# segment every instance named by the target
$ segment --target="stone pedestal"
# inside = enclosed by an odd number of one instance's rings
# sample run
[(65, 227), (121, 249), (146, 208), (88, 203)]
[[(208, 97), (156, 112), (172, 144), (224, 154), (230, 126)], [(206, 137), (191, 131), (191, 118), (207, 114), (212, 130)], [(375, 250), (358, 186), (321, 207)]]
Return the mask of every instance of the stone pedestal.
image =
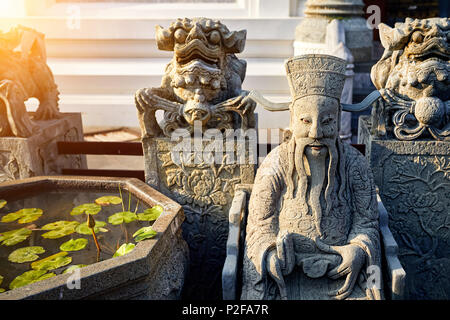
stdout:
[(35, 122), (40, 127), (40, 131), (36, 134), (28, 138), (8, 137), (0, 137), (0, 183), (5, 181), (14, 180), (43, 175), (54, 175), (61, 174), (61, 168), (87, 168), (86, 156), (80, 155), (58, 155), (57, 146), (58, 141), (83, 141), (83, 133), (81, 117), (81, 113), (63, 113), (60, 119)]
[(449, 195), (450, 181), (450, 142), (429, 140), (401, 141), (392, 139), (384, 140), (375, 139), (370, 133), (370, 121), (368, 117), (360, 117), (359, 122), (358, 143), (366, 144), (366, 154), (369, 160), (374, 176), (375, 182), (379, 189), (382, 200), (389, 214), (389, 226), (399, 246), (399, 258), (406, 272), (406, 282), (405, 299), (450, 299), (450, 199)]
[[(147, 183), (183, 206), (186, 218), (183, 224), (183, 237), (189, 245), (190, 257), (190, 264), (189, 271), (184, 288), (184, 297), (198, 299), (221, 299), (221, 274), (226, 255), (226, 245), (228, 234), (228, 214), (234, 195), (234, 186), (241, 183), (253, 183), (255, 172), (255, 164), (240, 164), (236, 154), (242, 154), (237, 143), (232, 144), (234, 152), (227, 155), (226, 151), (225, 139), (217, 143), (223, 144), (224, 156), (221, 161), (215, 161), (210, 165), (207, 160), (208, 144), (204, 141), (187, 138), (187, 143), (192, 143), (192, 150), (180, 154), (174, 151), (181, 145), (165, 137), (143, 138), (143, 143), (145, 163), (145, 174)], [(245, 146), (245, 163), (256, 163), (249, 160), (249, 151), (252, 146), (246, 141)], [(256, 162), (256, 147), (254, 153)], [(191, 163), (186, 159), (193, 159)]]

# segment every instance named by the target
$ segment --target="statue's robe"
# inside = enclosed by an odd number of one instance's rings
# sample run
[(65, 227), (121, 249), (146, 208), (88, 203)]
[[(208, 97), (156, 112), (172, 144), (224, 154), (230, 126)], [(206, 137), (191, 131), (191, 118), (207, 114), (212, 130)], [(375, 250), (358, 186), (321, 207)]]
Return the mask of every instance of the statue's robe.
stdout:
[[(313, 214), (301, 212), (302, 205), (296, 191), (293, 199), (289, 199), (286, 194), (289, 163), (288, 154), (288, 143), (285, 142), (272, 151), (265, 159), (258, 170), (250, 199), (246, 233), (243, 267), (243, 278), (241, 299), (280, 299), (279, 287), (267, 272), (265, 262), (268, 252), (276, 247), (277, 236), (286, 232), (294, 234), (295, 267), (292, 272), (284, 277), (287, 289), (288, 299), (330, 299), (329, 291), (338, 289), (344, 284), (346, 275), (334, 281), (325, 274), (338, 265), (342, 260), (339, 255), (320, 251), (314, 241), (319, 234), (316, 229)], [(366, 260), (359, 274), (354, 288), (348, 299), (381, 299), (382, 291), (372, 286), (369, 290), (364, 283), (368, 276), (366, 272), (368, 266), (377, 266), (381, 273), (380, 258), (381, 254), (376, 190), (371, 171), (365, 158), (353, 146), (337, 141), (341, 144), (339, 161), (344, 161), (344, 177), (340, 177), (337, 168), (334, 189), (331, 196), (332, 206), (329, 214), (325, 213), (325, 199), (321, 200), (322, 214), (321, 225), (323, 242), (330, 245), (342, 246), (348, 244), (358, 245), (366, 253)], [(339, 200), (337, 195), (344, 178), (345, 185), (343, 196), (344, 200)], [(295, 172), (294, 179), (298, 179)]]

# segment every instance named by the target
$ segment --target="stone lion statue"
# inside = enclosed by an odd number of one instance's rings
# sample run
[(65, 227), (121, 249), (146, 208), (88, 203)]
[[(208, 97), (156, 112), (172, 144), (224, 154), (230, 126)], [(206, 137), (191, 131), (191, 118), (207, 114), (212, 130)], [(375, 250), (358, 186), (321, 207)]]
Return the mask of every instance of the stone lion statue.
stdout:
[[(28, 137), (39, 128), (32, 120), (49, 120), (60, 117), (58, 105), (59, 93), (52, 73), (46, 62), (46, 53), (44, 41), (44, 35), (32, 29), (22, 26), (18, 26), (5, 33), (0, 32), (0, 136), (7, 136)], [(26, 111), (24, 102), (31, 98), (37, 98), (40, 104), (32, 119)]]
[[(178, 128), (192, 130), (194, 121), (199, 121), (204, 128), (230, 129), (235, 128), (238, 122), (243, 129), (254, 126), (253, 111), (256, 105), (252, 100), (246, 99), (248, 92), (241, 90), (241, 85), (246, 73), (246, 62), (237, 58), (235, 54), (243, 51), (246, 37), (246, 30), (231, 31), (219, 21), (206, 18), (185, 18), (176, 20), (166, 29), (156, 26), (156, 37), (159, 50), (174, 51), (173, 59), (166, 67), (160, 88), (146, 88), (139, 90), (136, 94), (136, 104), (141, 122), (141, 126), (145, 131), (144, 137), (154, 137), (162, 134), (169, 137), (171, 132)], [(157, 122), (155, 115), (156, 110), (164, 110), (164, 119), (160, 126)]]
[(450, 37), (450, 18), (413, 19), (407, 18), (404, 23), (397, 23), (393, 29), (383, 24), (379, 25), (381, 41), (385, 49), (383, 56), (372, 69), (371, 74), (372, 81), (383, 96), (386, 106), (373, 110), (381, 113), (375, 117), (382, 123), (377, 124), (382, 136), (387, 130), (388, 134), (391, 126), (394, 134), (399, 140), (412, 140), (422, 136), (431, 136), (438, 140), (450, 140), (450, 92), (448, 88), (450, 83), (449, 74), (450, 65), (449, 61), (450, 55), (449, 41)]

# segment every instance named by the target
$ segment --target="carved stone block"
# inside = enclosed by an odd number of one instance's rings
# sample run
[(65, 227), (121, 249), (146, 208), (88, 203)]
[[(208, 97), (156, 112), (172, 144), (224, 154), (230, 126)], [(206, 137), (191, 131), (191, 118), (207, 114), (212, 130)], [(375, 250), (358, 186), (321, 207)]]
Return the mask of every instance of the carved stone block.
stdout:
[[(159, 50), (173, 51), (173, 59), (168, 63), (160, 88), (144, 88), (137, 91), (135, 97), (142, 134), (145, 164), (146, 182), (182, 205), (187, 216), (183, 226), (183, 236), (189, 245), (190, 257), (190, 269), (184, 289), (184, 297), (194, 299), (221, 299), (221, 272), (225, 260), (228, 229), (228, 211), (233, 197), (235, 183), (253, 183), (254, 165), (244, 161), (232, 161), (236, 153), (245, 157), (246, 153), (239, 149), (238, 142), (232, 147), (216, 148), (227, 143), (227, 132), (254, 133), (251, 144), (256, 147), (256, 138), (254, 110), (256, 105), (242, 88), (247, 63), (234, 55), (244, 50), (246, 30), (231, 31), (219, 21), (206, 18), (185, 18), (174, 21), (168, 28), (156, 26), (156, 37)], [(210, 143), (205, 144), (204, 135), (214, 135), (213, 147), (215, 160), (204, 157)], [(180, 150), (183, 156), (179, 158), (176, 151), (179, 145), (178, 138), (186, 139), (190, 146), (186, 149)], [(163, 119), (157, 122), (156, 111), (162, 111)]]
[(81, 114), (77, 113), (63, 113), (60, 119), (36, 121), (37, 127), (41, 130), (39, 134), (33, 135), (27, 138), (13, 137), (0, 137), (0, 183), (5, 181), (14, 180), (43, 175), (52, 175), (61, 174), (61, 168), (87, 168), (86, 157), (81, 155), (58, 155), (57, 146), (57, 141), (83, 141), (83, 135)]
[[(175, 151), (177, 143), (170, 140), (170, 138), (143, 139), (145, 166), (146, 182), (182, 205), (187, 219), (183, 224), (183, 237), (190, 246), (190, 273), (186, 280), (185, 289), (185, 296), (203, 299), (220, 299), (220, 290), (221, 272), (226, 255), (226, 244), (228, 233), (228, 214), (234, 194), (234, 186), (241, 183), (253, 183), (256, 167), (252, 164), (238, 164), (234, 161), (230, 161), (226, 153), (222, 162), (209, 164), (202, 160), (189, 162), (185, 160), (199, 155), (194, 150), (190, 153), (185, 153), (178, 159)], [(238, 146), (235, 142), (233, 154), (228, 156), (236, 157)], [(206, 150), (206, 144), (201, 142), (202, 150)], [(192, 138), (193, 146), (197, 143)]]
[(399, 246), (399, 258), (406, 272), (406, 282), (405, 299), (450, 299), (450, 293), (450, 199), (449, 195), (450, 179), (450, 142), (425, 140), (415, 141), (381, 140), (370, 135), (370, 128), (371, 124), (368, 117), (360, 117), (358, 142), (366, 144), (366, 154), (373, 172), (375, 182), (379, 189), (382, 200), (390, 214), (389, 221), (392, 232)]

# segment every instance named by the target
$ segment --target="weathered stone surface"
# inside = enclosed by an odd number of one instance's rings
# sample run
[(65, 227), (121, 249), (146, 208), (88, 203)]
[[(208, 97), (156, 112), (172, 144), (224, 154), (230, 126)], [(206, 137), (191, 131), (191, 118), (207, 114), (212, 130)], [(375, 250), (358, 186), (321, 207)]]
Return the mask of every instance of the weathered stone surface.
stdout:
[(305, 55), (288, 59), (286, 66), (293, 101), (290, 105), (291, 118), (290, 127), (291, 135), (278, 147), (270, 152), (258, 169), (249, 203), (243, 264), (242, 299), (380, 299), (384, 296), (380, 287), (367, 285), (368, 267), (375, 268), (381, 273), (381, 254), (376, 189), (368, 163), (361, 154), (348, 144), (343, 144), (338, 135), (339, 130), (340, 100), (344, 83), (347, 62), (340, 58), (324, 55)]
[(449, 217), (450, 199), (448, 193), (450, 185), (450, 142), (446, 141), (420, 140), (412, 141), (382, 140), (370, 135), (370, 120), (366, 117), (361, 117), (359, 121), (359, 142), (366, 145), (366, 153), (374, 174), (374, 180), (379, 189), (380, 195), (390, 215), (389, 225), (399, 246), (399, 258), (406, 272), (406, 299), (450, 299), (450, 294), (450, 243), (449, 232), (450, 222)]
[(384, 99), (372, 110), (372, 134), (377, 137), (395, 138), (401, 140), (412, 140), (420, 138), (429, 138), (448, 141), (450, 137), (450, 113), (449, 66), (450, 50), (448, 44), (448, 40), (450, 36), (450, 18), (413, 19), (407, 18), (404, 23), (397, 23), (394, 28), (380, 23), (380, 38), (385, 50), (383, 55), (377, 64), (373, 66), (371, 73), (372, 81)]
[[(0, 137), (5, 136), (28, 137), (36, 133), (38, 127), (33, 121), (38, 120), (58, 119), (61, 115), (58, 107), (59, 93), (53, 75), (46, 62), (46, 52), (44, 40), (44, 35), (30, 28), (19, 26), (6, 33), (0, 32)], [(26, 109), (23, 102), (31, 98), (37, 98), (40, 104), (32, 120)]]
[(47, 120), (40, 120), (35, 122), (40, 132), (27, 138), (15, 137), (0, 137), (0, 183), (9, 180), (14, 180), (43, 175), (54, 175), (61, 174), (61, 168), (87, 168), (86, 157), (83, 155), (58, 155), (57, 146), (58, 141), (83, 141), (83, 132), (80, 113), (63, 113), (59, 119)]
[[(199, 299), (219, 299), (221, 295), (220, 275), (225, 258), (225, 248), (228, 230), (227, 213), (233, 197), (235, 183), (253, 183), (255, 159), (253, 163), (246, 160), (239, 162), (230, 160), (238, 155), (249, 156), (233, 143), (229, 149), (225, 148), (227, 129), (233, 134), (238, 130), (251, 132), (255, 126), (254, 111), (256, 104), (247, 96), (248, 92), (241, 90), (241, 84), (245, 77), (246, 63), (234, 55), (244, 50), (246, 31), (231, 31), (217, 20), (203, 18), (177, 19), (166, 29), (158, 26), (156, 30), (158, 49), (174, 51), (174, 57), (167, 67), (160, 88), (143, 88), (136, 93), (136, 105), (141, 126), (145, 163), (146, 182), (168, 196), (182, 204), (187, 218), (183, 226), (183, 235), (190, 248), (190, 271), (185, 287), (185, 297)], [(202, 141), (206, 134), (214, 136), (212, 146), (222, 146), (223, 151), (215, 148), (211, 149), (214, 161), (204, 156), (209, 144)], [(164, 119), (158, 124), (155, 115), (156, 110), (164, 110)], [(186, 149), (175, 151), (180, 145), (179, 137)], [(243, 144), (253, 143), (256, 147), (256, 133), (252, 140)]]

